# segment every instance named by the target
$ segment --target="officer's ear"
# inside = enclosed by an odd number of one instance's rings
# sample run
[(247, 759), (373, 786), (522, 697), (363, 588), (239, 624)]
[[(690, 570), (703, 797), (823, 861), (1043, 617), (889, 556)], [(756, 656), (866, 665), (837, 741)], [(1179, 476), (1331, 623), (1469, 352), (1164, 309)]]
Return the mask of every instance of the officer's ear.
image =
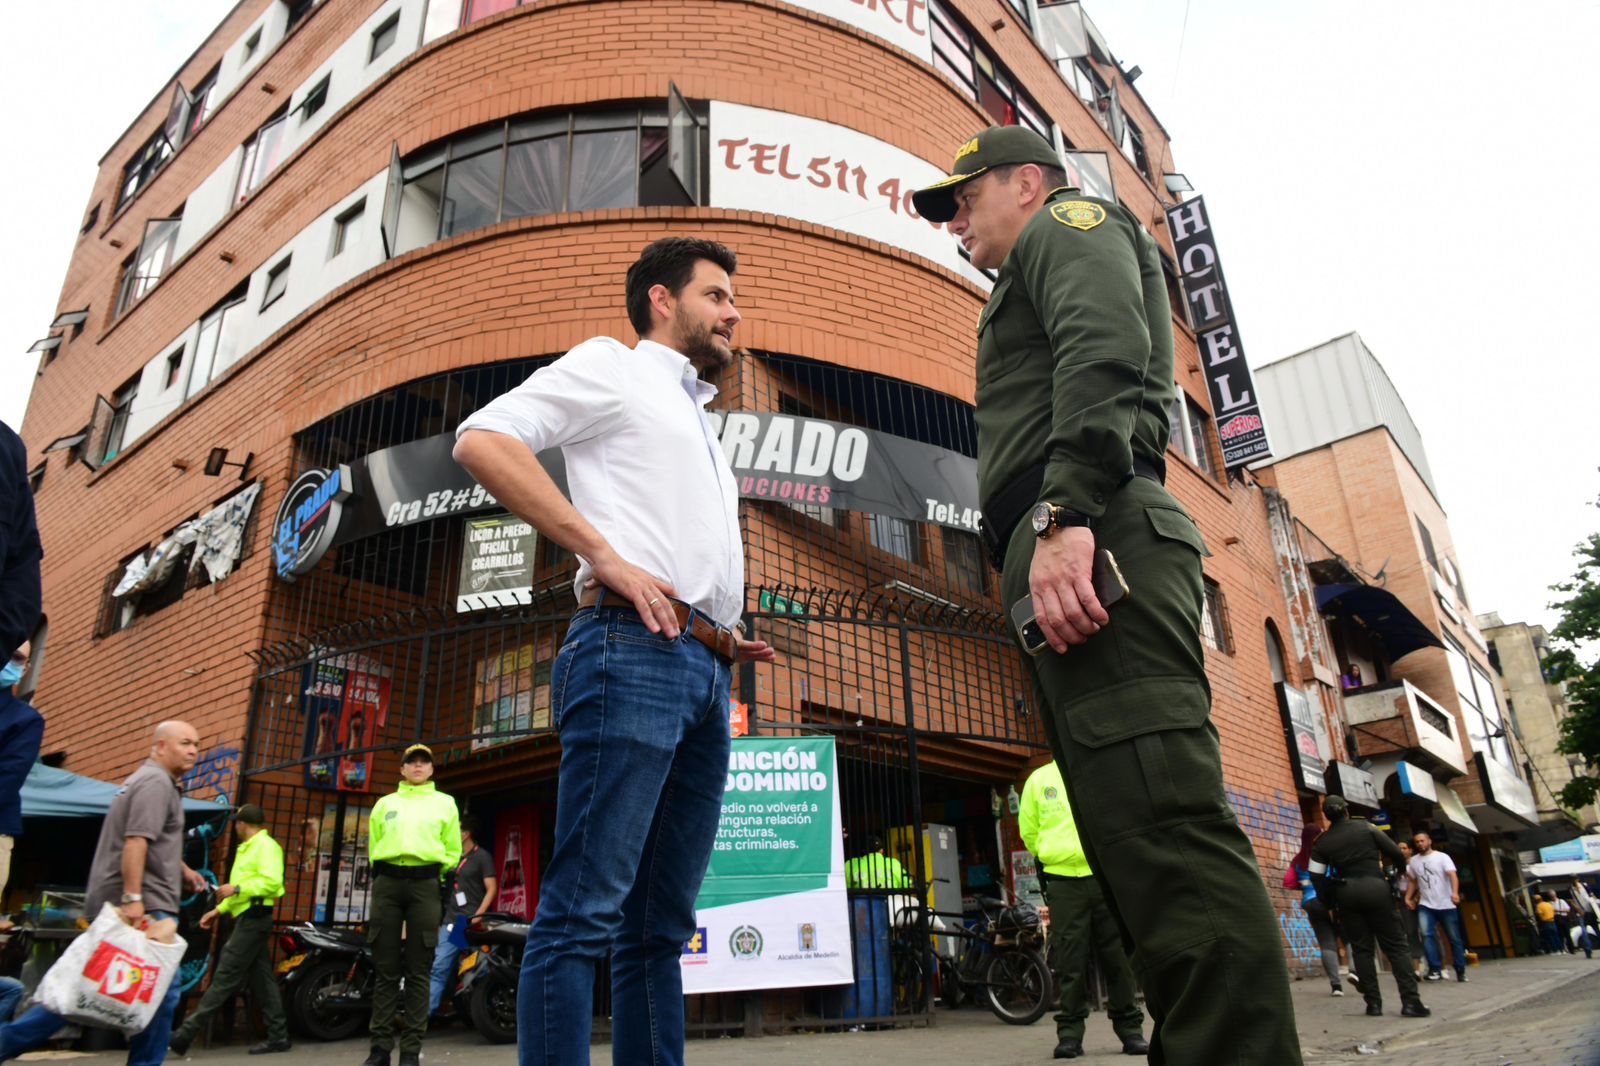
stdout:
[(1041, 167), (1037, 164), (1027, 163), (1016, 167), (1013, 179), (1019, 206), (1030, 207), (1042, 200), (1049, 190)]

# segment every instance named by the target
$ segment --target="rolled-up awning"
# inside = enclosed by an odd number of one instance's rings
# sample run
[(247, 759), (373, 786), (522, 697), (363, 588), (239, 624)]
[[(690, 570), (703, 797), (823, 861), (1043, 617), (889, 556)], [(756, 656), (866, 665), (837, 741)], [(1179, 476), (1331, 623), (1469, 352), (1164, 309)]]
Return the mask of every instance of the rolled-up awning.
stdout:
[(1393, 661), (1424, 647), (1443, 648), (1441, 640), (1394, 595), (1384, 589), (1364, 584), (1333, 584), (1317, 586), (1315, 592), (1318, 610), (1324, 615), (1351, 617), (1360, 622), (1387, 650)]

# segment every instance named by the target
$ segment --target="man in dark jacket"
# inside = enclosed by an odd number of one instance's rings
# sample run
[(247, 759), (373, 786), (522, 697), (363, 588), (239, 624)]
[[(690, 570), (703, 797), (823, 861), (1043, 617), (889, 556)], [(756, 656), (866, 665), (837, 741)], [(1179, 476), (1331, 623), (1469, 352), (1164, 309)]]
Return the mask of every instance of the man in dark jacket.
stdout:
[(1383, 876), (1383, 859), (1399, 865), (1404, 859), (1396, 843), (1363, 818), (1350, 818), (1345, 798), (1335, 795), (1325, 798), (1322, 809), (1331, 823), (1313, 847), (1308, 871), (1318, 897), (1337, 910), (1352, 951), (1357, 986), (1366, 1001), (1368, 1016), (1381, 1016), (1383, 1012), (1375, 961), (1374, 940), (1380, 945), (1390, 963), (1402, 1000), (1404, 1017), (1428, 1017), (1432, 1012), (1421, 1002), (1406, 940), (1393, 911), (1390, 890)]
[(29, 704), (16, 697), (14, 690), (26, 669), (30, 646), (25, 640), (10, 656), (0, 671), (0, 897), (4, 892), (8, 879), (14, 841), (22, 832), (20, 789), (31, 767), (39, 756), (44, 730), (43, 717)]
[(16, 649), (34, 632), (41, 614), (40, 562), (42, 551), (36, 523), (32, 492), (28, 477), (26, 447), (14, 431), (0, 422), (0, 661), (8, 660)]

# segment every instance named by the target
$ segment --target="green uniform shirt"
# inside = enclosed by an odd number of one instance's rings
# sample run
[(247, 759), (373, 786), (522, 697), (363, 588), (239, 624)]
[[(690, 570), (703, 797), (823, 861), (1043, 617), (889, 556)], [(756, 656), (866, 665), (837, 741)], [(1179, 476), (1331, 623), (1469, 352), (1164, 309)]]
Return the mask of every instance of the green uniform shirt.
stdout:
[(369, 860), (405, 866), (440, 864), (444, 872), (452, 871), (460, 858), (461, 846), (458, 808), (452, 797), (437, 790), (433, 781), (418, 785), (401, 782), (396, 792), (381, 798), (373, 809), (369, 822)]
[(1129, 211), (1117, 204), (1084, 196), (1074, 188), (1053, 190), (1043, 208), (1029, 221), (1001, 266), (993, 292), (979, 320), (976, 402), (980, 499), (987, 501), (1035, 464), (1047, 463), (1040, 499), (1091, 516), (1101, 516), (1113, 492), (1132, 471), (1134, 458), (1160, 466), (1169, 436), (1168, 408), (1176, 398), (1171, 310), (1157, 246)]
[(899, 861), (892, 857), (879, 853), (873, 853), (848, 860), (845, 864), (846, 887), (872, 889), (912, 887), (912, 882)]
[(1047, 873), (1065, 877), (1088, 877), (1093, 873), (1081, 843), (1073, 814), (1068, 801), (1062, 774), (1056, 763), (1052, 761), (1035, 770), (1028, 779), (1022, 792), (1019, 813), (1019, 833), (1025, 845)]
[(270, 904), (285, 895), (283, 850), (264, 828), (240, 844), (236, 852), (229, 882), (237, 887), (238, 893), (218, 902), (217, 910), (226, 915), (238, 915), (258, 901)]

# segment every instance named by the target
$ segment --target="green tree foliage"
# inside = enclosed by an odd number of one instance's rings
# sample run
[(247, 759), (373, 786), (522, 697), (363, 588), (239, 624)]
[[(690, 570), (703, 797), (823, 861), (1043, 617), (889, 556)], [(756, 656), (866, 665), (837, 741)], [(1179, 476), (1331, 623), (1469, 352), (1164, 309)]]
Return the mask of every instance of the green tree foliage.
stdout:
[(1559, 800), (1571, 810), (1588, 805), (1600, 795), (1600, 657), (1595, 652), (1600, 646), (1600, 533), (1591, 535), (1573, 551), (1579, 562), (1574, 578), (1551, 587), (1565, 598), (1551, 605), (1561, 611), (1561, 619), (1551, 634), (1559, 642), (1545, 662), (1548, 680), (1565, 682), (1568, 713), (1561, 723), (1560, 753), (1581, 757), (1588, 772), (1564, 785)]

